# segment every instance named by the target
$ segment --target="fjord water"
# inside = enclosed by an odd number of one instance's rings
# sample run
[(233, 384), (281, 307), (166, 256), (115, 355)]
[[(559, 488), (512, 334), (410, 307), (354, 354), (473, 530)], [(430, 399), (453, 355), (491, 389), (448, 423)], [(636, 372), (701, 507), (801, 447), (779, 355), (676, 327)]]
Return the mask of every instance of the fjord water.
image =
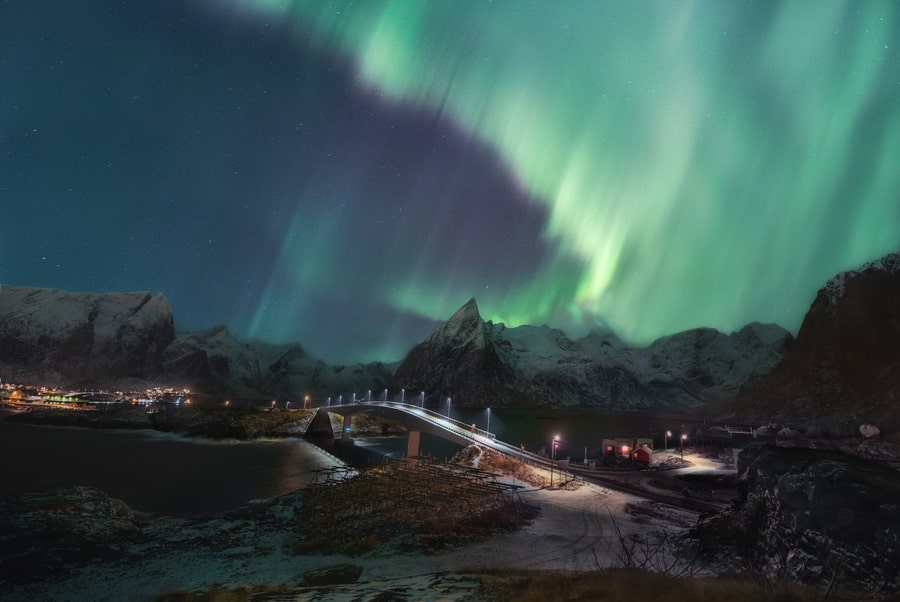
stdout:
[[(137, 511), (159, 514), (217, 515), (232, 510), (253, 499), (270, 497), (308, 486), (314, 470), (346, 462), (356, 465), (372, 463), (383, 457), (401, 458), (406, 450), (405, 437), (359, 438), (354, 446), (321, 444), (326, 450), (301, 439), (244, 441), (214, 441), (188, 438), (151, 431), (109, 430), (37, 426), (0, 421), (0, 497), (68, 485), (90, 485), (124, 501)], [(523, 410), (492, 410), (489, 429), (501, 439), (515, 445), (524, 444), (529, 451), (539, 451), (557, 434), (560, 438), (559, 458), (581, 459), (585, 446), (589, 455), (596, 455), (603, 437), (626, 436), (647, 436), (666, 428), (678, 430), (679, 422), (632, 413), (618, 414), (591, 411)], [(459, 447), (438, 437), (422, 435), (421, 451), (440, 459), (449, 458)], [(487, 411), (450, 407), (450, 418), (487, 429)]]

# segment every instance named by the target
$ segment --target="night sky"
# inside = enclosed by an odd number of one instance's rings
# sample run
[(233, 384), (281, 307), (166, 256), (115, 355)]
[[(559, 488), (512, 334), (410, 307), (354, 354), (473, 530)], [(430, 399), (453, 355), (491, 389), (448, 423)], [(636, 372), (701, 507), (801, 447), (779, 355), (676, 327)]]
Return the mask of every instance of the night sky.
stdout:
[(330, 362), (397, 360), (471, 297), (477, 298), (483, 317), (511, 325), (546, 323), (576, 336), (607, 327), (635, 345), (698, 325), (730, 332), (752, 321), (775, 322), (795, 332), (819, 287), (832, 275), (900, 248), (900, 4), (892, 0), (686, 1), (511, 0), (311, 2), (283, 0), (0, 0), (0, 283), (99, 292), (150, 290), (170, 299), (179, 331), (225, 324), (239, 337), (300, 342), (307, 351)]

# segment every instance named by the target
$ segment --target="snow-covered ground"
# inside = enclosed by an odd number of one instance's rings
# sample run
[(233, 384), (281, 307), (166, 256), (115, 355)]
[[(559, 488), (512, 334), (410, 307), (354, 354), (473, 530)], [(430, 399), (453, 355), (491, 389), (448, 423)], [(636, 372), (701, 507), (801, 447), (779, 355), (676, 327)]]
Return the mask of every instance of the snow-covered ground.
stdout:
[[(217, 584), (230, 588), (245, 584), (287, 585), (291, 590), (278, 599), (325, 600), (367, 599), (376, 594), (393, 590), (403, 591), (408, 600), (455, 600), (471, 595), (477, 584), (461, 574), (445, 574), (452, 571), (503, 568), (587, 571), (619, 565), (620, 543), (616, 531), (651, 533), (661, 531), (680, 532), (692, 524), (695, 516), (688, 512), (657, 506), (648, 513), (626, 512), (626, 505), (642, 503), (642, 499), (586, 483), (571, 489), (524, 489), (518, 494), (522, 500), (540, 506), (540, 514), (533, 522), (515, 531), (498, 534), (470, 544), (433, 553), (417, 552), (376, 551), (360, 556), (330, 555), (295, 555), (290, 552), (291, 533), (273, 522), (268, 526), (238, 519), (202, 521), (179, 519), (162, 519), (148, 527), (152, 541), (120, 561), (84, 567), (65, 579), (0, 593), (0, 600), (138, 600), (173, 591), (205, 591)], [(345, 563), (363, 568), (357, 583), (314, 588), (298, 586), (305, 572)], [(287, 500), (276, 512), (288, 521), (293, 510)]]

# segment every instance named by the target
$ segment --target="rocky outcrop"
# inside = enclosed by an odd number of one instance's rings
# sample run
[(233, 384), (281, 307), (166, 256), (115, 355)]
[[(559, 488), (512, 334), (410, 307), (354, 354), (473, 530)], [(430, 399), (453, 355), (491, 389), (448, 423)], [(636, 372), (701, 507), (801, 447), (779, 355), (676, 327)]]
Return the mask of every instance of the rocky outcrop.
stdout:
[(900, 588), (900, 498), (900, 473), (885, 464), (834, 451), (761, 446), (744, 449), (739, 458), (739, 499), (731, 510), (705, 521), (695, 529), (694, 535), (719, 562), (731, 563), (734, 570), (755, 570), (768, 581), (826, 585), (834, 579), (839, 586), (856, 589), (897, 592)]
[(39, 375), (45, 383), (67, 383), (116, 378), (122, 376), (149, 377), (161, 373), (165, 350), (175, 338), (173, 314), (166, 297), (147, 292), (106, 294), (78, 293), (36, 288), (4, 286), (0, 290), (0, 378), (23, 380), (30, 375)]
[(772, 373), (745, 388), (738, 397), (738, 412), (752, 418), (788, 421), (813, 417), (850, 422), (866, 421), (900, 427), (900, 255), (892, 254), (855, 270), (839, 274), (820, 289), (802, 324), (790, 354)]
[(141, 527), (130, 508), (121, 501), (110, 497), (95, 488), (72, 486), (41, 492), (0, 498), (0, 583), (15, 584), (65, 575), (70, 569), (92, 563), (117, 560), (128, 546), (141, 538)]
[(426, 392), (434, 405), (450, 396), (457, 405), (591, 407), (614, 410), (641, 410), (690, 407), (731, 399), (748, 379), (767, 373), (781, 360), (793, 340), (789, 332), (775, 325), (752, 324), (729, 336), (712, 329), (697, 329), (662, 338), (645, 348), (628, 347), (612, 333), (592, 333), (579, 340), (571, 340), (562, 332), (548, 327), (523, 326), (512, 328), (483, 321), (473, 298), (452, 316), (449, 321), (411, 351), (388, 384), (392, 388)]

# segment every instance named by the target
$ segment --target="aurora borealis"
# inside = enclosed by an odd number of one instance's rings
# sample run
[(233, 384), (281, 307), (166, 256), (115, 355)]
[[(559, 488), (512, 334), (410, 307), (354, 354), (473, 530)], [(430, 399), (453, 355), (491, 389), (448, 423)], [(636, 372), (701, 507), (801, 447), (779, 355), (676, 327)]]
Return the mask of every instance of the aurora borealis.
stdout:
[(154, 290), (170, 298), (180, 330), (225, 323), (239, 336), (298, 342), (327, 361), (397, 359), (473, 295), (485, 318), (512, 325), (546, 323), (575, 336), (606, 326), (637, 345), (690, 327), (709, 326), (728, 332), (752, 321), (773, 322), (796, 331), (817, 290), (834, 274), (900, 248), (900, 8), (894, 1), (628, 1), (386, 1), (196, 0), (184, 2), (9, 2), (0, 3), (0, 283), (80, 290)]

